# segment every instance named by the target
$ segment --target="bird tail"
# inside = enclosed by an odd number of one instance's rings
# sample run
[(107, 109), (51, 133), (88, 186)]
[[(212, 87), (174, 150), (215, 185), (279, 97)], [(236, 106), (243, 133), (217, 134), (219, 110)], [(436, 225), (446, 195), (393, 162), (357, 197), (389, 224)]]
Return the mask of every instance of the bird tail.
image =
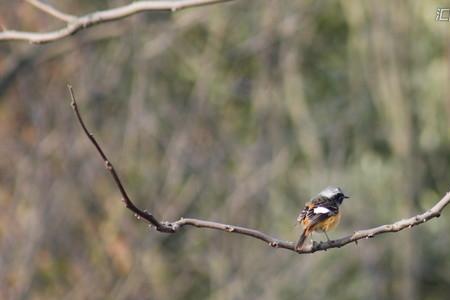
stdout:
[(296, 244), (295, 249), (297, 250), (301, 250), (303, 247), (303, 245), (306, 239), (309, 234), (309, 232), (306, 227), (300, 236), (300, 237)]

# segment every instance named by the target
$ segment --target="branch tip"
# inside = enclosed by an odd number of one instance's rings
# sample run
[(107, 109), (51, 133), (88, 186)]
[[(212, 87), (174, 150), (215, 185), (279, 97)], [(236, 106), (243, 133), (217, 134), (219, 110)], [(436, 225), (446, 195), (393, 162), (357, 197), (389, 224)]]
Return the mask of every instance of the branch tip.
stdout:
[(72, 100), (75, 116), (76, 114), (77, 119), (85, 134), (91, 142), (96, 149), (99, 154), (106, 163), (107, 168), (113, 179), (122, 196), (122, 199), (126, 207), (132, 211), (137, 217), (145, 219), (149, 223), (153, 225), (158, 229), (166, 229), (160, 222), (149, 213), (147, 213), (141, 210), (132, 202), (125, 189), (121, 181), (112, 164), (109, 160), (99, 144), (95, 138), (92, 133), (90, 133), (83, 120), (76, 104), (76, 99), (73, 91), (72, 86), (68, 85), (69, 94)]

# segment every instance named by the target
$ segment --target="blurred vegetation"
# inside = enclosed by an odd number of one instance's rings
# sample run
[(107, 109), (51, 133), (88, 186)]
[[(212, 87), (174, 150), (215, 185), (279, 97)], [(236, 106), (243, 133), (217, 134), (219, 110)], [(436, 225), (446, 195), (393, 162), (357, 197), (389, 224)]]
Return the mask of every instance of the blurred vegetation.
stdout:
[[(91, 28), (63, 41), (41, 46), (18, 43), (0, 43), (0, 299), (439, 299), (446, 299), (450, 292), (450, 211), (445, 211), (442, 217), (402, 233), (385, 235), (337, 250), (302, 256), (286, 251), (273, 249), (256, 240), (215, 231), (187, 229), (174, 236), (151, 231), (124, 209), (118, 192), (96, 152), (81, 131), (70, 109), (66, 83), (73, 84), (83, 115), (115, 165), (135, 202), (165, 221), (190, 216), (257, 228), (284, 239), (295, 240), (300, 230), (292, 225), (304, 202), (328, 184), (341, 186), (352, 198), (344, 204), (342, 224), (330, 235), (335, 238), (350, 232), (411, 216), (432, 206), (448, 190), (450, 155), (450, 22), (435, 22), (437, 1), (260, 1), (252, 0), (198, 8), (172, 14), (149, 13)], [(61, 24), (21, 1), (0, 2), (0, 22), (9, 28), (35, 31), (56, 28)], [(124, 1), (52, 1), (64, 11), (78, 14), (128, 3)]]

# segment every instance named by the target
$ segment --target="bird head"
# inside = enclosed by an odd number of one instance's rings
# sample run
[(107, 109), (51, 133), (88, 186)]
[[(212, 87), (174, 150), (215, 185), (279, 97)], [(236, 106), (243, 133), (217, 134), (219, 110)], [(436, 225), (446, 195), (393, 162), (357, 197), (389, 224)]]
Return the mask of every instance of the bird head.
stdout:
[(337, 187), (329, 186), (320, 192), (319, 195), (320, 196), (335, 200), (340, 204), (342, 203), (344, 199), (350, 198), (349, 196), (345, 195), (341, 188)]

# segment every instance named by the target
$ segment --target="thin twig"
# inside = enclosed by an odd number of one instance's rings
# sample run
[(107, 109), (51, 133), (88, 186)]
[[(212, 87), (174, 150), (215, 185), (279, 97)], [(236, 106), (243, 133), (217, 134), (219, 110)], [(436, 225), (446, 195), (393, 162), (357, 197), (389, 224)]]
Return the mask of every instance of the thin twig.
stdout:
[(87, 129), (79, 112), (72, 88), (69, 84), (68, 86), (69, 92), (72, 100), (71, 104), (79, 122), (83, 130), (95, 147), (103, 159), (107, 168), (111, 174), (115, 183), (120, 191), (127, 208), (131, 210), (136, 216), (145, 220), (154, 226), (159, 231), (167, 233), (175, 233), (185, 226), (192, 226), (200, 228), (208, 228), (227, 232), (240, 234), (261, 240), (272, 247), (286, 249), (302, 254), (313, 253), (319, 251), (325, 251), (332, 248), (339, 248), (362, 239), (369, 239), (381, 234), (392, 232), (396, 232), (422, 224), (434, 218), (439, 217), (444, 208), (450, 203), (450, 191), (430, 209), (423, 213), (407, 219), (400, 220), (394, 223), (357, 231), (352, 234), (339, 239), (305, 245), (301, 250), (295, 250), (295, 242), (281, 240), (258, 230), (244, 227), (209, 221), (191, 218), (182, 218), (174, 222), (159, 222), (151, 213), (139, 209), (130, 199), (117, 173), (93, 135)]
[(122, 19), (141, 12), (150, 11), (169, 11), (173, 12), (184, 9), (193, 7), (210, 5), (218, 3), (229, 2), (235, 0), (204, 0), (152, 1), (141, 1), (133, 2), (127, 5), (107, 10), (99, 11), (77, 17), (60, 12), (54, 8), (35, 0), (27, 0), (32, 4), (44, 11), (57, 18), (68, 22), (66, 26), (58, 30), (46, 32), (33, 32), (6, 30), (0, 33), (0, 41), (27, 41), (31, 43), (41, 44), (59, 40), (74, 34), (81, 30), (98, 24)]
[(70, 94), (71, 100), (71, 105), (82, 128), (85, 133), (97, 150), (100, 155), (104, 161), (106, 169), (110, 172), (116, 184), (119, 189), (122, 196), (122, 200), (125, 204), (127, 208), (131, 210), (136, 216), (138, 218), (142, 218), (152, 225), (155, 226), (158, 231), (165, 232), (173, 232), (173, 229), (171, 227), (161, 223), (150, 213), (146, 211), (140, 209), (132, 202), (125, 189), (120, 179), (113, 166), (98, 143), (93, 135), (87, 128), (79, 112), (75, 96), (71, 85), (68, 85), (68, 89)]
[(37, 0), (26, 0), (26, 2), (27, 2), (35, 7), (48, 14), (56, 18), (66, 22), (71, 22), (75, 20), (76, 16), (64, 13), (56, 9), (50, 5), (45, 3), (43, 3)]

